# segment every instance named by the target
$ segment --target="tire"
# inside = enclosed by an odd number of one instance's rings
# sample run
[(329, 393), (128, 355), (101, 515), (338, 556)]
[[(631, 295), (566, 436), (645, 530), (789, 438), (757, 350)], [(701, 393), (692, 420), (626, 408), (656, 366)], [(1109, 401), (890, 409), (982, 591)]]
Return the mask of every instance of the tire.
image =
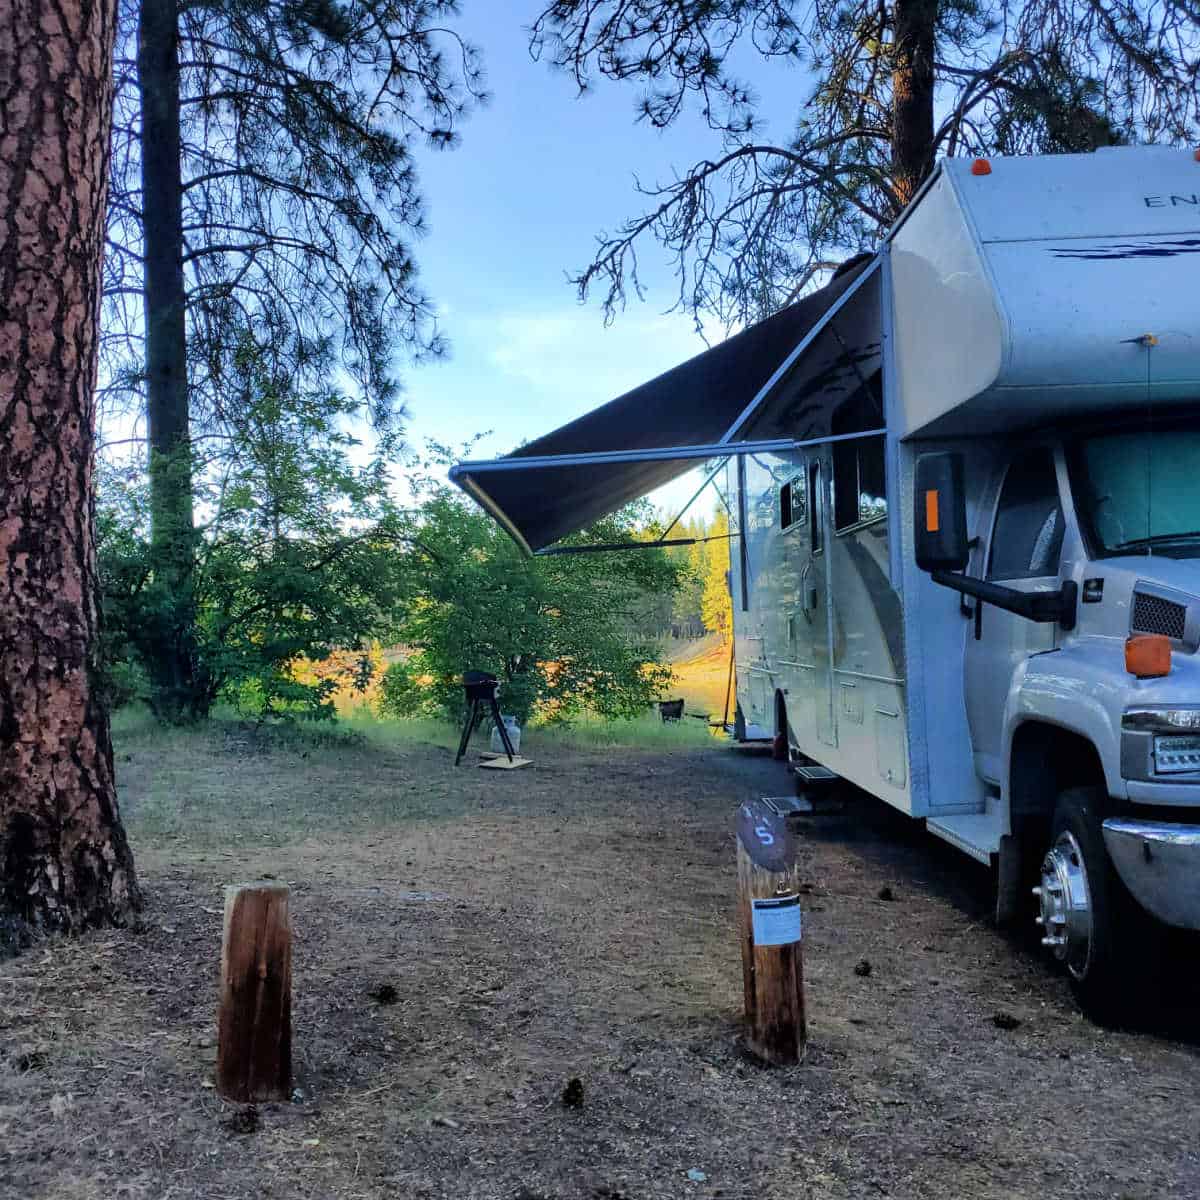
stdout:
[[(1041, 915), (1046, 940), (1061, 936), (1066, 944), (1051, 945), (1051, 953), (1065, 967), (1073, 994), (1085, 1014), (1104, 1024), (1124, 1024), (1134, 1015), (1157, 974), (1161, 928), (1135, 902), (1113, 868), (1104, 845), (1101, 827), (1104, 794), (1099, 788), (1069, 788), (1059, 796), (1052, 823), (1049, 845), (1041, 867)], [(1068, 880), (1066, 891), (1075, 895), (1064, 911), (1050, 894)]]

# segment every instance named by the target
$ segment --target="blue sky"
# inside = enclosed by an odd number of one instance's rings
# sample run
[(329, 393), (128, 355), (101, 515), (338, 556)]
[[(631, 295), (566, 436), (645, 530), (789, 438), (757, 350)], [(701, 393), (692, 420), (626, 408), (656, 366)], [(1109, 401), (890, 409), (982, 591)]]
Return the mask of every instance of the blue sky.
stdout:
[[(588, 263), (597, 233), (642, 210), (633, 176), (651, 184), (720, 149), (719, 141), (694, 115), (662, 134), (634, 121), (637, 87), (600, 81), (580, 100), (572, 77), (530, 59), (526, 29), (543, 6), (535, 0), (466, 0), (459, 30), (482, 49), (492, 103), (465, 122), (459, 149), (423, 155), (421, 171), (431, 233), (416, 246), (424, 286), (436, 303), (451, 346), (450, 360), (405, 371), (410, 441), (431, 437), (454, 444), (490, 428), (473, 457), (492, 457), (564, 423), (705, 349), (688, 315), (668, 312), (676, 290), (665, 255), (647, 243), (639, 257), (649, 290), (644, 304), (633, 300), (607, 329), (598, 299), (581, 306), (566, 276)], [(781, 98), (803, 84), (797, 74), (776, 67), (764, 82), (759, 59), (756, 87), (770, 82)], [(654, 499), (668, 506), (684, 501), (696, 485), (683, 479)]]

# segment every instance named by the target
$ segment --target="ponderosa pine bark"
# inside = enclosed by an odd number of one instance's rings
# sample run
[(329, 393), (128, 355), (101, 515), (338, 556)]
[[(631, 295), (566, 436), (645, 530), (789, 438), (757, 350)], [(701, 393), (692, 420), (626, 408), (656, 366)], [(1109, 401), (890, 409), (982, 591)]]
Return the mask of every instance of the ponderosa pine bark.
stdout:
[(160, 717), (173, 722), (205, 715), (207, 692), (196, 680), (194, 577), (195, 542), (188, 389), (180, 128), (180, 80), (177, 0), (140, 0), (137, 69), (141, 101), (142, 228), (143, 240), (143, 319), (145, 331), (146, 403), (150, 482), (151, 556), (160, 604), (152, 630), (147, 630), (147, 665), (151, 675), (153, 706)]
[(9, 0), (0, 34), (0, 88), (4, 97), (0, 130), (0, 917), (38, 927), (70, 930), (119, 918), (140, 901), (133, 865), (117, 807), (109, 726), (96, 683), (99, 590), (93, 530), (93, 417), (112, 87), (115, 0)]
[(892, 139), (893, 189), (899, 208), (908, 204), (932, 169), (934, 156), (934, 114), (935, 60), (938, 8), (937, 0), (895, 0), (892, 90)]

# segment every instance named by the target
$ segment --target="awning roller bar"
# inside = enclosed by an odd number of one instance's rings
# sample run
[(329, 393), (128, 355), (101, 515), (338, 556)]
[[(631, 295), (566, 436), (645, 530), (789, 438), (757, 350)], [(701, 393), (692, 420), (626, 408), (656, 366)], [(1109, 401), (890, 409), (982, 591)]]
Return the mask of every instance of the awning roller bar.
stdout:
[(607, 451), (545, 456), (507, 457), (503, 459), (460, 463), (450, 469), (450, 477), (454, 482), (464, 475), (492, 472), (573, 466), (601, 465), (725, 457), (747, 454), (789, 451), (797, 445), (792, 439), (775, 439), (765, 441), (741, 443), (736, 445), (717, 443), (705, 445)]
[(451, 468), (449, 478), (456, 482), (463, 477), (488, 472), (516, 471), (530, 469), (700, 459), (771, 453), (785, 453), (813, 446), (886, 435), (885, 427), (822, 438), (805, 440), (777, 439), (731, 443), (726, 442), (703, 445), (608, 451), (546, 456), (510, 457), (494, 460), (462, 462)]

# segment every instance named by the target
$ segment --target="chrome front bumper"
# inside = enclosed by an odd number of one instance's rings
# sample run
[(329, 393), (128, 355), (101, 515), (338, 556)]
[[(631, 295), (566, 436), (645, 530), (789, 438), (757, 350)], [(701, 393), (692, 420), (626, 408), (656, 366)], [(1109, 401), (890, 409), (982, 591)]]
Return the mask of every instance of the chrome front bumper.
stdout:
[(1119, 876), (1136, 900), (1150, 913), (1168, 925), (1200, 931), (1200, 826), (1174, 824), (1125, 818), (1109, 818), (1102, 826), (1105, 845)]

